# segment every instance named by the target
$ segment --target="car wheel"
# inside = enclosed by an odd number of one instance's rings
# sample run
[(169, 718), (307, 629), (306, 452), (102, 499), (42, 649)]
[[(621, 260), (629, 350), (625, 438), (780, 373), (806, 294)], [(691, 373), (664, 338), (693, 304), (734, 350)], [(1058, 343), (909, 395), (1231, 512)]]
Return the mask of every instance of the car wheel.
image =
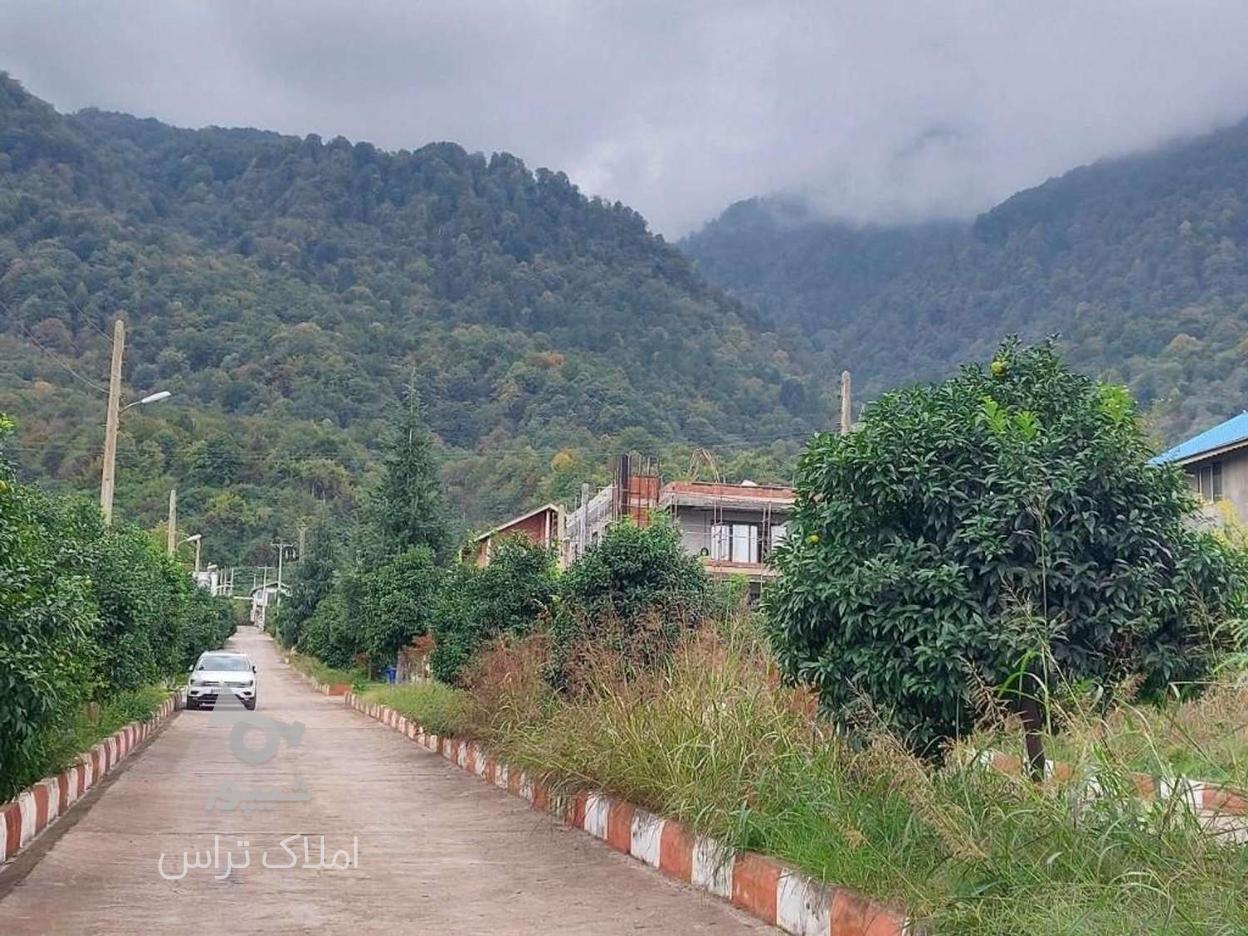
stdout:
[(188, 710), (193, 710), (198, 709), (199, 706), (197, 702), (192, 700), (188, 698), (185, 703), (184, 708)]
[(247, 710), (252, 711), (256, 710), (257, 703), (257, 699), (254, 698), (249, 701), (244, 701), (244, 706)]

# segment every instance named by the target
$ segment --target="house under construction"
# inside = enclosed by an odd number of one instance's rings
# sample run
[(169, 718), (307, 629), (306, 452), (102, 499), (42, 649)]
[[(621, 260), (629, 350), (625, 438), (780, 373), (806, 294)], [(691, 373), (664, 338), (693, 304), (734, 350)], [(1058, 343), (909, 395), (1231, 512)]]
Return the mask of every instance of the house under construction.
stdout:
[(644, 527), (658, 510), (669, 514), (680, 532), (682, 545), (692, 555), (700, 557), (711, 574), (720, 577), (743, 576), (756, 585), (776, 576), (767, 559), (786, 535), (795, 497), (792, 488), (743, 482), (735, 485), (718, 480), (686, 480), (663, 483), (657, 461), (624, 455), (614, 460), (612, 484), (591, 496), (588, 485), (583, 486), (579, 505), (566, 515), (566, 537), (562, 555), (564, 563), (573, 562), (596, 543), (610, 523), (625, 517)]

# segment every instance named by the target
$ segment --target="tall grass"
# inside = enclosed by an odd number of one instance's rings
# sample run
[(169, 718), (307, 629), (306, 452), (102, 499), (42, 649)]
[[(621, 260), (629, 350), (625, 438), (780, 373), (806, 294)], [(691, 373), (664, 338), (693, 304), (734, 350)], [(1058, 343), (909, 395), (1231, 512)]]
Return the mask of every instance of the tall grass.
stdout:
[(397, 685), (374, 685), (367, 688), (361, 696), (365, 701), (388, 706), (418, 724), (431, 733), (450, 736), (467, 734), (471, 730), (468, 715), (470, 701), (466, 693), (435, 681), (424, 681), (416, 683)]
[[(1151, 804), (1138, 797), (1125, 759), (1098, 738), (1112, 737), (1113, 721), (1084, 726), (1086, 768), (1077, 780), (1039, 785), (983, 768), (980, 752), (1018, 741), (1009, 733), (989, 733), (963, 744), (938, 768), (916, 760), (885, 732), (849, 739), (812, 717), (809, 698), (779, 683), (768, 652), (746, 618), (726, 627), (703, 629), (684, 638), (659, 670), (638, 674), (607, 654), (588, 654), (582, 662), (575, 693), (557, 698), (541, 680), (544, 657), (539, 638), (503, 645), (487, 653), (470, 677), (473, 699), (461, 728), (482, 737), (506, 759), (564, 789), (595, 788), (630, 800), (737, 847), (768, 853), (831, 882), (853, 886), (875, 897), (897, 900), (939, 933), (1246, 933), (1248, 923), (1248, 850), (1218, 844), (1175, 804)], [(1088, 796), (1087, 780), (1094, 779), (1099, 795)]]

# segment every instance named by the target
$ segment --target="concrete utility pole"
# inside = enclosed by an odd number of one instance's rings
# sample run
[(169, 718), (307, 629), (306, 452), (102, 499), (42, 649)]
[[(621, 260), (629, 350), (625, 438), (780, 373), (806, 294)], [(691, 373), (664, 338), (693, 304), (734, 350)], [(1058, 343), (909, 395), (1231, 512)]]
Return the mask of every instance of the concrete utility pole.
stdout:
[(182, 540), (183, 543), (194, 543), (195, 547), (195, 559), (194, 572), (197, 577), (200, 571), (201, 546), (203, 538), (202, 534), (197, 533), (193, 535), (189, 536)]
[(847, 434), (852, 431), (852, 407), (851, 384), (851, 375), (849, 370), (843, 370), (841, 377), (841, 403), (840, 430), (841, 434)]
[(175, 555), (177, 547), (177, 526), (176, 503), (176, 489), (171, 489), (169, 499), (167, 529), (167, 551), (169, 555)]
[(275, 603), (280, 605), (281, 597), (282, 577), (284, 550), (295, 544), (278, 542), (270, 544), (278, 550), (277, 583), (277, 592), (275, 598)]
[(124, 323), (120, 317), (115, 321), (111, 365), (105, 442), (102, 473), (100, 502), (105, 524), (111, 524), (114, 494), (116, 444), (120, 409), (121, 375), (124, 346)]

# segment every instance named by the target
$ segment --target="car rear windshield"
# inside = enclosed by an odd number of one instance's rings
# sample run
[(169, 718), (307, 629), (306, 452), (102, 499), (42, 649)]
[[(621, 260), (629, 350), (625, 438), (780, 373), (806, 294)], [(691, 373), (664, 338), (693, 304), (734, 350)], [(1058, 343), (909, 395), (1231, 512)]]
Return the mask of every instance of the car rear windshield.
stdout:
[(197, 669), (213, 671), (250, 671), (251, 666), (248, 660), (244, 657), (232, 655), (207, 655), (200, 659)]

